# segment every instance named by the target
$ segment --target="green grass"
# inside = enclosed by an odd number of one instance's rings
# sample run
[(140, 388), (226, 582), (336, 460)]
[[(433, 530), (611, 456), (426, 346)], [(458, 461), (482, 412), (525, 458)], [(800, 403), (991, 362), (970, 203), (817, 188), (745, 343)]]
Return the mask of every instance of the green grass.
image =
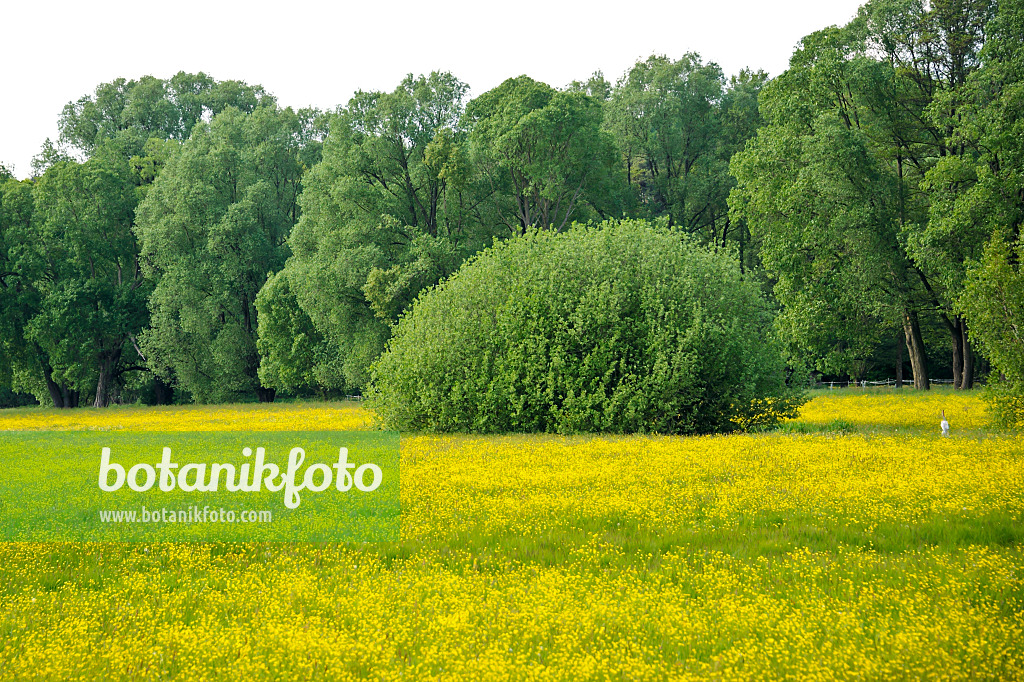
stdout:
[[(536, 436), (409, 438), (403, 442), (403, 540), (383, 543), (10, 543), (0, 546), (0, 676), (62, 679), (199, 677), (316, 679), (346, 674), (373, 679), (488, 679), (500, 672), (507, 678), (661, 680), (691, 674), (700, 679), (920, 679), (1022, 679), (1024, 670), (1024, 439), (986, 428), (970, 397), (943, 392), (875, 404), (869, 390), (866, 403), (847, 395), (769, 433), (702, 438), (626, 438)], [(928, 422), (939, 403), (956, 416), (954, 438), (942, 439)], [(0, 462), (17, 462), (19, 450), (11, 437), (0, 441)], [(83, 432), (41, 433), (42, 443), (75, 442)], [(0, 504), (21, 504), (9, 494)]]

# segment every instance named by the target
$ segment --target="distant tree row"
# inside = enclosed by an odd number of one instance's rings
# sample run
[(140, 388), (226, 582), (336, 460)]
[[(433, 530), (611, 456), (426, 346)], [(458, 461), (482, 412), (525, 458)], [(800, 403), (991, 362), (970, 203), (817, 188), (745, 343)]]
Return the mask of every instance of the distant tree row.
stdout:
[(1024, 346), (1019, 332), (1024, 307), (1018, 263), (1024, 202), (1022, 175), (1022, 47), (1024, 40), (1022, 3), (985, 0), (872, 0), (843, 28), (832, 27), (805, 37), (794, 54), (789, 70), (764, 88), (759, 106), (766, 123), (755, 139), (733, 158), (731, 167), (739, 183), (730, 200), (733, 215), (746, 221), (760, 241), (760, 255), (782, 311), (778, 322), (791, 341), (793, 355), (811, 358), (819, 370), (855, 374), (883, 338), (897, 328), (905, 338), (917, 388), (928, 388), (929, 374), (921, 323), (936, 319), (949, 334), (954, 386), (969, 389), (979, 348), (1002, 374), (1020, 387)]
[(981, 363), (990, 363), (1010, 387), (1024, 383), (1020, 243), (1022, 209), (1022, 0), (870, 0), (849, 25), (816, 31), (800, 43), (786, 72), (770, 82), (763, 72), (744, 71), (730, 78), (692, 52), (677, 60), (656, 56), (637, 63), (613, 85), (599, 73), (559, 90), (522, 75), (468, 101), (468, 86), (447, 72), (406, 78), (392, 92), (360, 92), (334, 112), (284, 109), (261, 87), (194, 74), (106, 83), (63, 109), (58, 142), (46, 142), (28, 180), (0, 179), (0, 384), (65, 406), (125, 399), (214, 401), (273, 398), (278, 392), (328, 395), (361, 392), (397, 321), (421, 292), (454, 274), (467, 258), (495, 242), (538, 229), (563, 230), (572, 223), (628, 217), (655, 221), (732, 255), (743, 273), (773, 295), (791, 364), (858, 379), (888, 351), (900, 377), (904, 346), (916, 386), (926, 389), (938, 353), (948, 356), (956, 387), (970, 388)]
[[(561, 91), (522, 75), (468, 102), (466, 85), (447, 72), (407, 78), (392, 92), (359, 92), (336, 112), (282, 109), (261, 87), (194, 74), (106, 83), (63, 109), (58, 143), (46, 142), (29, 181), (3, 181), (0, 245), (2, 264), (3, 383), (61, 406), (77, 406), (82, 395), (98, 407), (129, 394), (167, 402), (175, 389), (194, 400), (272, 399), (277, 391), (358, 392), (394, 323), (419, 292), (455, 272), (466, 258), (497, 240), (519, 235), (534, 225), (559, 231), (573, 222), (627, 215), (662, 217), (722, 246), (748, 238), (728, 218), (729, 158), (758, 128), (756, 95), (766, 76), (746, 73), (727, 82), (718, 67), (687, 54), (681, 61), (654, 57), (635, 66), (615, 88), (599, 75)], [(748, 247), (742, 259), (756, 263)]]

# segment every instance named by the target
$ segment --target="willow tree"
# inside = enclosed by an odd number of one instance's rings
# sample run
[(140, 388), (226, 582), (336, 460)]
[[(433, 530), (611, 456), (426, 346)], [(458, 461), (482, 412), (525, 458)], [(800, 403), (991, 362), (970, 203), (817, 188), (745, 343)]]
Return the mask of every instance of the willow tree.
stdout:
[(256, 297), (269, 275), (281, 269), (288, 254), (287, 239), (300, 214), (299, 201), (306, 158), (317, 151), (303, 148), (303, 120), (290, 110), (265, 105), (248, 114), (231, 107), (193, 129), (191, 137), (169, 161), (140, 206), (137, 229), (145, 273), (155, 284), (150, 300), (151, 326), (143, 335), (141, 346), (151, 370), (189, 391), (198, 402), (219, 401), (255, 394), (261, 401), (274, 400), (275, 390), (260, 383), (258, 376), (259, 358), (256, 348), (257, 315)]
[(927, 388), (927, 367), (920, 328), (923, 316), (944, 324), (950, 333), (955, 386), (971, 387), (973, 368), (963, 320), (955, 310), (969, 260), (981, 251), (983, 232), (949, 219), (948, 205), (975, 153), (951, 139), (959, 95), (979, 62), (978, 56), (993, 3), (984, 1), (923, 3), (918, 0), (871, 0), (847, 27), (826, 29), (804, 38), (787, 72), (766, 88), (762, 100), (767, 126), (732, 164), (741, 184), (732, 198), (734, 213), (751, 220), (751, 228), (766, 239), (762, 255), (771, 274), (778, 279), (777, 293), (787, 309), (781, 319), (790, 319), (794, 341), (824, 369), (854, 373), (890, 326), (903, 326), (917, 387)]
[(964, 115), (954, 130), (953, 141), (977, 152), (977, 162), (964, 173), (966, 180), (949, 204), (949, 220), (954, 228), (980, 230), (988, 239), (982, 254), (972, 263), (957, 307), (970, 324), (970, 339), (980, 347), (998, 374), (998, 381), (992, 381), (995, 412), (1006, 425), (1024, 426), (1024, 272), (1021, 268), (1024, 251), (1020, 228), (1024, 222), (1024, 134), (1024, 52), (1019, 48), (1024, 31), (1024, 1), (1012, 0), (1000, 3), (998, 15), (989, 27), (980, 69), (971, 75), (960, 102)]
[(123, 374), (142, 368), (134, 340), (147, 323), (146, 300), (149, 288), (140, 273), (137, 245), (132, 231), (136, 190), (127, 161), (105, 144), (87, 162), (61, 161), (49, 167), (33, 184), (8, 182), (3, 193), (2, 244), (6, 252), (2, 258), (4, 316), (9, 335), (4, 353), (15, 384), (42, 399), (48, 396), (56, 407), (75, 407), (86, 394), (94, 407), (107, 406)]
[(917, 388), (928, 389), (928, 376), (919, 316), (926, 304), (911, 260), (900, 245), (901, 184), (884, 157), (879, 156), (873, 134), (877, 123), (856, 93), (862, 83), (872, 78), (879, 64), (863, 55), (863, 38), (854, 27), (827, 29), (804, 38), (787, 71), (761, 91), (761, 102), (766, 124), (731, 164), (739, 183), (730, 199), (733, 210), (761, 240), (761, 256), (768, 274), (776, 280), (775, 293), (783, 308), (779, 320), (792, 344), (792, 354), (807, 359), (821, 371), (857, 375), (887, 326), (903, 325)]
[(270, 280), (257, 301), (260, 314), (259, 348), (264, 360), (259, 374), (267, 386), (290, 389), (315, 387), (323, 390), (358, 391), (366, 383), (368, 367), (383, 349), (391, 324), (420, 291), (452, 273), (467, 255), (487, 244), (492, 236), (480, 218), (482, 191), (470, 172), (463, 112), (467, 86), (449, 73), (433, 73), (428, 76), (406, 77), (393, 92), (358, 92), (334, 118), (324, 148), (323, 161), (305, 176), (301, 218), (289, 239), (292, 254), (283, 270)]
[(620, 177), (612, 137), (602, 130), (603, 112), (600, 100), (579, 90), (559, 91), (525, 76), (509, 79), (470, 102), (466, 110), (472, 126), (470, 138), (474, 164), (489, 188), (488, 201), (494, 219), (506, 227), (510, 235), (522, 234), (530, 227), (563, 229), (573, 221), (606, 216), (616, 205)]

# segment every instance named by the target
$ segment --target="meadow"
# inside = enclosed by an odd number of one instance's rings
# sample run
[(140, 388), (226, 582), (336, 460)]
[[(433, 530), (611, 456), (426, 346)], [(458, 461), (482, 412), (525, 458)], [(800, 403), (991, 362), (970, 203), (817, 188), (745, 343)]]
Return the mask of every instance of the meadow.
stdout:
[[(402, 541), (388, 544), (218, 543), (0, 543), (0, 678), (83, 679), (205, 679), (270, 677), (297, 679), (808, 679), (1024, 679), (1024, 434), (990, 431), (984, 403), (974, 393), (842, 390), (817, 392), (796, 419), (775, 432), (702, 437), (402, 436)], [(373, 417), (355, 403), (300, 403), (215, 407), (3, 410), (0, 430), (371, 429)], [(18, 458), (0, 434), (0, 464)], [(940, 408), (952, 423), (950, 439), (939, 435)]]

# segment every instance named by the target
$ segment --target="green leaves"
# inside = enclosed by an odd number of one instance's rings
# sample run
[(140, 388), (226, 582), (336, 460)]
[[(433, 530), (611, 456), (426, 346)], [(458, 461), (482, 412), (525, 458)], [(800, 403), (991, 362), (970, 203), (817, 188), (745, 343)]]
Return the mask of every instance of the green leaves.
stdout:
[[(763, 408), (769, 403), (778, 407), (795, 396), (785, 386), (781, 350), (769, 331), (770, 317), (755, 287), (741, 278), (738, 268), (728, 255), (699, 249), (677, 231), (652, 228), (642, 222), (624, 221), (574, 227), (563, 234), (534, 230), (482, 252), (443, 284), (424, 293), (398, 323), (387, 351), (373, 367), (372, 405), (388, 426), (404, 430), (492, 432), (626, 432), (703, 433), (728, 431), (761, 421), (769, 424), (780, 415)], [(758, 408), (754, 399), (768, 400)]]
[(256, 346), (257, 316), (256, 297), (270, 274), (282, 268), (287, 254), (286, 241), (299, 212), (298, 203), (303, 172), (302, 121), (292, 111), (261, 107), (249, 114), (228, 107), (208, 124), (199, 124), (179, 152), (170, 157), (139, 209), (138, 234), (148, 276), (156, 283), (150, 302), (153, 321), (141, 340), (150, 368), (168, 380), (173, 379), (200, 401), (218, 401), (256, 392), (261, 399), (269, 396), (257, 377), (259, 362)]
[[(730, 199), (733, 215), (748, 221), (752, 234), (762, 240), (761, 256), (784, 311), (778, 319), (791, 340), (793, 357), (804, 357), (819, 371), (858, 375), (887, 327), (903, 324), (911, 336), (918, 312), (941, 320), (954, 336), (954, 371), (967, 373), (961, 326), (952, 305), (964, 280), (965, 263), (976, 254), (986, 235), (976, 227), (984, 205), (956, 205), (956, 196), (977, 181), (970, 151), (947, 140), (950, 116), (956, 117), (956, 92), (977, 63), (978, 23), (987, 13), (985, 2), (970, 3), (955, 20), (947, 2), (927, 6), (915, 1), (873, 0), (844, 28), (831, 27), (804, 37), (787, 70), (762, 91), (762, 111), (769, 124), (731, 162), (739, 182)], [(915, 377), (928, 373), (920, 355), (912, 354)], [(957, 375), (957, 386), (970, 386), (971, 376)]]
[(261, 105), (273, 108), (276, 101), (259, 86), (253, 86), (237, 81), (216, 81), (203, 73), (193, 74), (180, 72), (168, 80), (145, 76), (136, 81), (121, 78), (98, 85), (93, 95), (86, 95), (64, 107), (59, 123), (62, 142), (90, 153), (106, 140), (118, 138), (129, 142), (128, 156), (139, 153), (149, 138), (187, 140), (196, 125), (205, 118), (210, 118), (230, 107), (249, 113)]
[(3, 252), (8, 261), (4, 295), (11, 336), (5, 355), (9, 358), (19, 387), (33, 392), (41, 399), (49, 392), (57, 406), (65, 406), (59, 392), (94, 392), (93, 405), (106, 406), (119, 376), (137, 366), (138, 356), (128, 341), (146, 325), (146, 297), (149, 291), (138, 268), (136, 243), (132, 234), (136, 191), (127, 163), (112, 147), (103, 144), (85, 164), (62, 160), (50, 166), (34, 184), (7, 184)]
[[(392, 93), (359, 92), (335, 118), (325, 144), (323, 162), (307, 173), (302, 201), (303, 215), (288, 240), (293, 253), (282, 273), (259, 297), (259, 310), (282, 312), (259, 327), (260, 348), (264, 355), (263, 380), (278, 388), (358, 391), (367, 383), (369, 364), (382, 352), (393, 322), (421, 291), (454, 272), (465, 257), (490, 242), (492, 231), (480, 218), (481, 197), (468, 155), (462, 110), (467, 86), (450, 74), (434, 72), (428, 76), (407, 76)], [(311, 342), (304, 352), (291, 343), (296, 332)], [(282, 314), (291, 301), (300, 307), (294, 315)]]
[(608, 191), (608, 178), (615, 176), (616, 161), (611, 137), (601, 130), (602, 112), (600, 100), (583, 93), (558, 91), (525, 75), (507, 81), (472, 101), (467, 108), (467, 114), (473, 121), (471, 140), (474, 162), (493, 191), (487, 202), (494, 208), (494, 217), (513, 234), (520, 234), (530, 227), (562, 229), (572, 220), (588, 217), (608, 200), (596, 190)]

